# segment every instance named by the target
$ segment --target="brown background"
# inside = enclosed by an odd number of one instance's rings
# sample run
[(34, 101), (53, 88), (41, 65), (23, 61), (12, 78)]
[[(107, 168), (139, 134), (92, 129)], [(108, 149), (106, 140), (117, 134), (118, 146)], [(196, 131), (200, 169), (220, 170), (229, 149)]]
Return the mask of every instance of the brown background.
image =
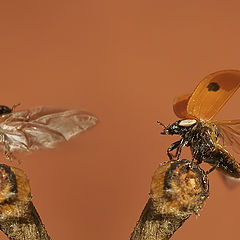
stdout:
[[(57, 149), (38, 151), (30, 155), (21, 155), (22, 164), (17, 166), (24, 169), (31, 181), (33, 200), (52, 239), (64, 240), (69, 239), (109, 239), (120, 240), (128, 238), (147, 200), (151, 177), (158, 164), (167, 159), (165, 150), (176, 138), (159, 135), (161, 128), (156, 123), (157, 119), (167, 124), (176, 120), (172, 108), (172, 102), (175, 97), (192, 91), (200, 80), (209, 73), (222, 69), (240, 69), (240, 28), (239, 1), (208, 0), (204, 1), (118, 0), (108, 0), (28, 1), (0, 1), (0, 70), (1, 88), (0, 103), (11, 106), (16, 103), (21, 102), (19, 109), (30, 108), (39, 105), (46, 105), (85, 109), (97, 115), (100, 120), (98, 126), (85, 134), (74, 138), (67, 144), (61, 144)], [(173, 239), (237, 239), (239, 232), (239, 212), (240, 188), (228, 190), (215, 171), (210, 177), (211, 195), (199, 217), (194, 216), (174, 235)], [(240, 118), (239, 104), (240, 94), (236, 94), (231, 101), (221, 113), (222, 118)]]

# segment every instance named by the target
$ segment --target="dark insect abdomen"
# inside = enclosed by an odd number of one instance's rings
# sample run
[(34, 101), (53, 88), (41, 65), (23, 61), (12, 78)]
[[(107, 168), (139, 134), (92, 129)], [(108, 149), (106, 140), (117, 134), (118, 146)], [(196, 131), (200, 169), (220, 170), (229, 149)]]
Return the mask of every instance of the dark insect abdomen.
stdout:
[(212, 152), (209, 158), (205, 159), (205, 161), (213, 166), (215, 166), (217, 163), (217, 168), (220, 172), (221, 171), (227, 175), (232, 176), (230, 177), (240, 178), (240, 164), (226, 151), (220, 149), (216, 149), (216, 150)]
[(201, 163), (203, 161), (207, 163), (208, 163), (214, 167), (215, 166), (220, 171), (221, 171), (227, 175), (232, 176), (230, 177), (240, 178), (240, 165), (228, 151), (220, 148), (216, 146), (213, 142), (209, 141), (205, 141), (207, 140), (206, 138), (197, 136), (197, 138), (193, 137), (193, 141), (190, 147), (193, 155), (193, 158), (197, 160), (197, 163)]

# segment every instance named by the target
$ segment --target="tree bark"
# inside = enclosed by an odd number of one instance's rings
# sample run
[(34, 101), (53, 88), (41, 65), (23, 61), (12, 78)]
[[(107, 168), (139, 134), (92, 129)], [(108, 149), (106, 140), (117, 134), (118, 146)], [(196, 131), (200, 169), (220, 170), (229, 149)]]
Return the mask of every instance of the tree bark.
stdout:
[(178, 161), (166, 162), (160, 165), (154, 174), (150, 189), (150, 197), (131, 235), (130, 240), (169, 240), (176, 230), (181, 227), (184, 222), (193, 214), (197, 214), (202, 207), (204, 202), (208, 197), (209, 190), (208, 179), (204, 171), (196, 164), (193, 165), (191, 161), (183, 159), (185, 160)]
[(46, 230), (31, 200), (31, 193), (28, 179), (22, 170), (14, 167), (10, 167), (4, 164), (0, 164), (0, 229), (7, 235), (10, 240), (50, 240)]

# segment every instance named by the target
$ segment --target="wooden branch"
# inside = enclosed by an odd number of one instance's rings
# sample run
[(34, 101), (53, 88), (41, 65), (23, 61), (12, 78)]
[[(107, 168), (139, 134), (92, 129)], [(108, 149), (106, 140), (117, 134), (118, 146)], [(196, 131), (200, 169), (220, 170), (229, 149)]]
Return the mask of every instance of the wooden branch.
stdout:
[(17, 168), (11, 167), (4, 164), (0, 164), (0, 230), (6, 234), (10, 240), (50, 240), (45, 228), (31, 200), (31, 194), (30, 189), (29, 182), (26, 176), (23, 171)]
[(180, 161), (166, 162), (160, 165), (154, 174), (150, 189), (150, 197), (130, 238), (130, 240), (165, 240), (170, 239), (174, 232), (193, 214), (197, 214), (203, 205), (204, 201), (208, 198), (209, 187), (206, 173), (195, 164), (192, 167), (192, 163), (188, 160), (182, 160)]

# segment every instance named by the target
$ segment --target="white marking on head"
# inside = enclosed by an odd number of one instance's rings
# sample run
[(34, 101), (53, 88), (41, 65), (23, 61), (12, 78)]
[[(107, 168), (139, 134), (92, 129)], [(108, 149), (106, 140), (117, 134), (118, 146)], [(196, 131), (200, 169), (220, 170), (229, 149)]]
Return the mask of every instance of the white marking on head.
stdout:
[(181, 126), (188, 127), (194, 125), (197, 121), (194, 119), (186, 119), (184, 120), (183, 120), (179, 122), (179, 126)]

